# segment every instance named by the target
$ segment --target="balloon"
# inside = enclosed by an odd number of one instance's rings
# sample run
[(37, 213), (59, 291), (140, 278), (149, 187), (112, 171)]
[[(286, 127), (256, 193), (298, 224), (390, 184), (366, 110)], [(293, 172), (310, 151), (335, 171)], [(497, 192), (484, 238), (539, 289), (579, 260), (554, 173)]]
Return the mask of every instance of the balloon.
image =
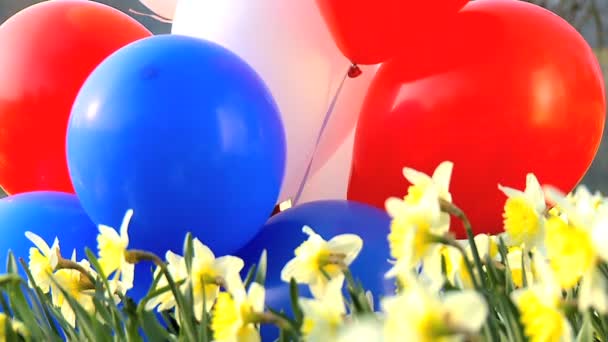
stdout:
[(57, 236), (61, 252), (64, 257), (70, 258), (74, 249), (76, 249), (78, 260), (85, 257), (84, 251), (86, 246), (95, 251), (97, 246), (96, 239), (98, 229), (84, 211), (75, 195), (66, 193), (41, 191), (24, 193), (7, 197), (0, 200), (0, 259), (3, 270), (6, 264), (6, 256), (10, 249), (17, 258), (24, 258), (27, 263), (29, 256), (29, 249), (35, 245), (25, 236), (26, 230), (40, 236), (50, 247)]
[[(173, 22), (172, 33), (199, 37), (219, 43), (238, 54), (258, 71), (272, 92), (280, 109), (286, 132), (287, 146), (287, 160), (286, 173), (279, 200), (283, 201), (296, 196), (315, 148), (316, 142), (326, 114), (343, 78), (349, 69), (350, 63), (335, 46), (314, 2), (309, 1), (261, 0), (179, 0)], [(363, 68), (363, 74), (356, 79), (346, 79), (315, 155), (315, 162), (310, 175), (317, 173), (355, 127), (362, 101), (376, 68)]]
[[(243, 272), (247, 272), (249, 267), (258, 261), (263, 250), (267, 249), (266, 306), (291, 313), (289, 285), (280, 279), (281, 270), (288, 261), (294, 257), (294, 250), (308, 238), (302, 231), (303, 225), (308, 225), (318, 234), (327, 240), (339, 234), (358, 234), (364, 241), (362, 250), (350, 267), (354, 277), (361, 282), (364, 288), (373, 292), (376, 302), (382, 295), (394, 292), (393, 281), (383, 276), (392, 267), (388, 261), (390, 257), (387, 237), (389, 232), (390, 218), (387, 213), (364, 204), (350, 201), (338, 200), (331, 200), (306, 203), (286, 210), (272, 217), (257, 236), (236, 254), (245, 261), (246, 266)], [(311, 296), (307, 286), (299, 286), (301, 296)], [(267, 328), (265, 334), (275, 335), (279, 333)]]
[(315, 0), (334, 38), (337, 45), (345, 56), (355, 63), (362, 64), (377, 64), (387, 60), (405, 46), (411, 54), (417, 52), (409, 45), (418, 39), (430, 39), (429, 32), (449, 30), (452, 17), (466, 4), (468, 0), (418, 1), (390, 0), (375, 1), (371, 2), (366, 0)]
[[(590, 165), (598, 148), (604, 127), (606, 103), (604, 98), (602, 74), (593, 52), (579, 33), (564, 20), (543, 8), (521, 1), (479, 0), (470, 3), (459, 15), (458, 35), (463, 38), (459, 41), (445, 39), (451, 43), (424, 51), (415, 65), (405, 61), (407, 57), (396, 58), (381, 66), (367, 96), (356, 133), (352, 171), (347, 198), (368, 203), (381, 207), (389, 196), (404, 196), (408, 185), (401, 172), (405, 166), (430, 174), (443, 160), (455, 162), (451, 186), (454, 201), (469, 217), (476, 233), (502, 233), (502, 209), (506, 198), (498, 189), (498, 184), (523, 189), (527, 172), (533, 172), (541, 183), (553, 185), (568, 193), (580, 180)], [(465, 236), (459, 223), (452, 226), (460, 238)]]
[(65, 138), (67, 124), (73, 102), (85, 79), (102, 60), (123, 46), (151, 34), (146, 28), (125, 14), (108, 6), (89, 1), (63, 0), (59, 1), (45, 1), (22, 10), (0, 26), (0, 107), (0, 184), (8, 193), (13, 194), (37, 190), (50, 190), (73, 192), (65, 157)]
[(191, 232), (218, 253), (228, 253), (240, 248), (258, 232), (272, 211), (277, 198), (284, 171), (285, 147), (284, 134), (278, 111), (271, 95), (255, 71), (234, 54), (218, 45), (200, 39), (176, 35), (162, 35), (144, 39), (129, 45), (108, 58), (91, 75), (77, 96), (69, 123), (67, 138), (68, 165), (76, 191), (85, 209), (95, 222), (118, 226), (129, 207), (135, 211), (130, 231), (130, 246), (163, 255), (169, 249), (181, 251), (186, 233)]

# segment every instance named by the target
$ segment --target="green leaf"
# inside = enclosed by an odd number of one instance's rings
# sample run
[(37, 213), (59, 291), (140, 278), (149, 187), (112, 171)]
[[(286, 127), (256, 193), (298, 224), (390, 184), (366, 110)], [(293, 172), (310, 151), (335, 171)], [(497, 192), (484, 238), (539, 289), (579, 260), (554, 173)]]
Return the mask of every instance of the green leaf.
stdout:
[(255, 282), (263, 286), (265, 285), (266, 276), (267, 272), (267, 252), (265, 248), (261, 253), (260, 257), (255, 278)]
[(191, 274), (192, 262), (194, 255), (193, 242), (193, 238), (191, 233), (187, 233), (184, 243), (184, 259), (185, 261), (188, 274)]
[(245, 288), (249, 288), (250, 285), (253, 281), (257, 266), (256, 264), (253, 264), (249, 269), (246, 276), (244, 280), (244, 284)]
[(304, 316), (301, 307), (299, 303), (299, 294), (298, 285), (293, 277), (290, 280), (290, 295), (292, 310), (294, 314), (295, 324), (299, 331), (303, 323)]
[(591, 318), (591, 314), (588, 310), (584, 313), (583, 322), (581, 328), (577, 335), (576, 340), (577, 342), (581, 342), (594, 341), (594, 329)]
[(6, 270), (7, 268), (7, 273), (12, 274), (17, 274), (18, 272), (18, 267), (13, 253), (10, 249), (8, 252), (7, 259), (7, 263)]
[(160, 324), (156, 315), (154, 312), (146, 311), (142, 311), (138, 315), (139, 322), (142, 328), (147, 340), (151, 342), (162, 342), (166, 341), (170, 339), (169, 331), (164, 327)]

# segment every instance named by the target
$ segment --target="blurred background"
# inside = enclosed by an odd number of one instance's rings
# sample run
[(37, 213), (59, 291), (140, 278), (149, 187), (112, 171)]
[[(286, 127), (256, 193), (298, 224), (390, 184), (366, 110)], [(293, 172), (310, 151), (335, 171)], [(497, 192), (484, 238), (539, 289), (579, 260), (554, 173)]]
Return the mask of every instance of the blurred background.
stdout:
[[(527, 1), (545, 7), (559, 15), (568, 21), (581, 32), (584, 37), (595, 50), (604, 72), (604, 78), (608, 81), (608, 0), (529, 0)], [(109, 5), (126, 13), (138, 20), (156, 34), (170, 33), (171, 24), (155, 19), (152, 12), (138, 0), (99, 0), (99, 2)], [(582, 182), (593, 190), (598, 190), (608, 195), (608, 130), (605, 129), (603, 142), (597, 155), (591, 167)], [(20, 10), (40, 1), (32, 0), (0, 0), (0, 24)], [(4, 195), (0, 191), (0, 196)]]

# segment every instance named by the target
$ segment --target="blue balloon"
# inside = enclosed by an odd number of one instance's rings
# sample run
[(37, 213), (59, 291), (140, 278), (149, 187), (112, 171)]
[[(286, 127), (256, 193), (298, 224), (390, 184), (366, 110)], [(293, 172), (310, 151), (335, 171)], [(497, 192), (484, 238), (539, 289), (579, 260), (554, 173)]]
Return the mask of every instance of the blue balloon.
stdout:
[(93, 221), (117, 227), (128, 208), (135, 211), (129, 230), (131, 247), (151, 251), (163, 256), (168, 249), (180, 253), (186, 233), (191, 232), (218, 254), (234, 252), (255, 236), (270, 215), (277, 200), (285, 169), (285, 136), (278, 109), (269, 91), (257, 73), (238, 56), (217, 44), (195, 38), (176, 35), (161, 35), (140, 40), (121, 49), (102, 62), (90, 76), (81, 89), (74, 104), (67, 133), (67, 156), (70, 174), (77, 194)]
[[(355, 279), (360, 281), (365, 289), (373, 292), (376, 305), (378, 302), (378, 296), (394, 293), (394, 281), (383, 277), (391, 266), (388, 261), (390, 254), (387, 237), (390, 227), (390, 218), (387, 213), (376, 208), (358, 202), (338, 200), (329, 200), (306, 203), (287, 210), (271, 218), (257, 236), (235, 255), (243, 258), (247, 266), (257, 263), (263, 249), (267, 251), (266, 305), (271, 308), (291, 314), (289, 285), (280, 279), (281, 271), (285, 264), (294, 257), (294, 250), (308, 238), (302, 231), (303, 226), (309, 226), (327, 241), (336, 235), (349, 233), (358, 235), (364, 240), (363, 249), (350, 267)], [(263, 325), (264, 340), (271, 340), (277, 336), (278, 330)], [(300, 296), (311, 296), (308, 286), (299, 286)]]
[(30, 231), (38, 235), (51, 246), (55, 238), (58, 238), (62, 255), (67, 258), (71, 257), (72, 251), (76, 248), (78, 260), (86, 258), (84, 251), (86, 246), (95, 252), (97, 244), (96, 240), (98, 229), (82, 208), (76, 195), (59, 192), (50, 192), (43, 191), (18, 194), (0, 199), (0, 257), (3, 271), (7, 261), (6, 257), (10, 249), (17, 258), (24, 258), (27, 262), (29, 254), (29, 249), (35, 245), (25, 237), (25, 232)]

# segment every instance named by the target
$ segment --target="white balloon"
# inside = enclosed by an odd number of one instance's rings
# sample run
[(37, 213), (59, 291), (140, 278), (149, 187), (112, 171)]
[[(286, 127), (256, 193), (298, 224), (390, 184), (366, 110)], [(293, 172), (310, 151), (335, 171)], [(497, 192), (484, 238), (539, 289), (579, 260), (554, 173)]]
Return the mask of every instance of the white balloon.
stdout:
[[(323, 166), (352, 132), (357, 120), (362, 102), (376, 68), (364, 68), (362, 77), (346, 80), (319, 144), (317, 142), (327, 112), (350, 66), (350, 62), (338, 50), (313, 0), (179, 0), (173, 22), (172, 33), (198, 37), (215, 42), (233, 51), (255, 68), (270, 89), (281, 111), (287, 142), (287, 155), (286, 172), (278, 202), (293, 198), (299, 192), (302, 182), (312, 176), (317, 177)], [(314, 152), (315, 158), (313, 168), (306, 173)], [(307, 198), (315, 198), (314, 192), (307, 190)]]

